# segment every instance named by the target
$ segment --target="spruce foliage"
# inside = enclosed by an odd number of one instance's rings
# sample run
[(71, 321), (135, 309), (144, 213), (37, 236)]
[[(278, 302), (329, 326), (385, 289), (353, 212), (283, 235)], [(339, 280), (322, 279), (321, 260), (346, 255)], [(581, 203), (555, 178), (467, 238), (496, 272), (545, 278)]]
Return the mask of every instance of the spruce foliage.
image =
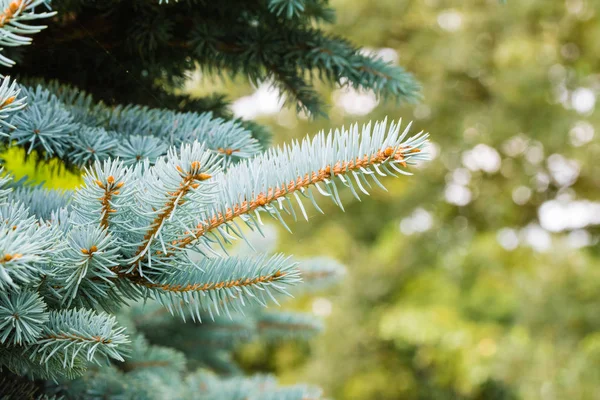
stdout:
[(323, 132), (291, 144), (266, 150), (266, 131), (257, 125), (232, 118), (221, 95), (195, 101), (176, 95), (172, 90), (196, 64), (210, 71), (272, 82), (297, 109), (316, 116), (323, 112), (322, 102), (312, 85), (313, 79), (375, 91), (378, 95), (399, 100), (415, 100), (418, 86), (410, 75), (398, 67), (366, 54), (342, 38), (324, 33), (317, 24), (332, 22), (334, 15), (325, 0), (204, 2), (200, 1), (91, 1), (3, 0), (0, 5), (0, 42), (5, 46), (0, 61), (6, 68), (17, 62), (17, 81), (6, 75), (0, 86), (1, 143), (4, 147), (19, 146), (43, 164), (54, 161), (83, 174), (84, 183), (74, 191), (52, 191), (15, 179), (5, 170), (0, 183), (0, 369), (20, 382), (8, 391), (7, 380), (0, 381), (7, 396), (142, 399), (317, 399), (321, 390), (305, 385), (280, 387), (271, 376), (244, 376), (231, 357), (236, 345), (260, 338), (272, 342), (309, 338), (322, 329), (322, 323), (310, 314), (265, 310), (266, 306), (279, 304), (302, 280), (307, 288), (319, 289), (337, 281), (345, 271), (339, 263), (323, 258), (301, 260), (260, 250), (234, 254), (233, 243), (240, 239), (252, 243), (254, 235), (262, 233), (263, 218), (270, 216), (288, 228), (291, 221), (321, 210), (316, 199), (327, 197), (343, 210), (339, 191), (346, 187), (357, 199), (383, 184), (385, 176), (410, 175), (409, 166), (427, 158), (427, 133), (410, 134), (410, 124), (382, 121)]

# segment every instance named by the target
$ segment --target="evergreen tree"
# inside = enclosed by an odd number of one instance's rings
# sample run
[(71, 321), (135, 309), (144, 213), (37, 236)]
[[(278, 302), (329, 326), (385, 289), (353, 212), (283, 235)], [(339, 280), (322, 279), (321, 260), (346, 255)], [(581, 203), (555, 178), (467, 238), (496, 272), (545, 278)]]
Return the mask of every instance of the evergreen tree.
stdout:
[[(324, 112), (312, 80), (374, 90), (380, 96), (403, 100), (416, 99), (418, 87), (409, 73), (376, 57), (362, 54), (357, 47), (316, 27), (333, 20), (333, 11), (321, 0), (230, 1), (226, 2), (133, 0), (92, 1), (2, 0), (0, 10), (0, 42), (5, 46), (0, 61), (6, 68), (16, 65), (17, 80), (5, 75), (0, 88), (0, 120), (3, 146), (21, 146), (44, 167), (53, 161), (73, 171), (82, 171), (84, 184), (74, 191), (53, 191), (3, 174), (0, 195), (0, 365), (3, 375), (0, 386), (7, 398), (84, 398), (319, 399), (320, 389), (305, 385), (279, 386), (272, 376), (243, 376), (230, 355), (236, 345), (259, 337), (267, 341), (308, 338), (320, 329), (321, 323), (308, 313), (265, 311), (266, 305), (277, 304), (299, 286), (319, 288), (337, 280), (344, 267), (330, 259), (301, 260), (274, 253), (254, 236), (261, 233), (262, 218), (268, 214), (286, 227), (290, 217), (308, 217), (307, 203), (320, 212), (314, 193), (324, 195), (343, 210), (339, 189), (346, 186), (357, 199), (387, 175), (410, 175), (407, 167), (427, 158), (427, 133), (408, 136), (410, 125), (384, 121), (336, 130), (265, 151), (268, 135), (262, 127), (232, 118), (222, 94), (200, 99), (183, 98), (174, 89), (196, 65), (219, 74), (244, 75), (254, 82), (271, 81), (298, 110), (314, 115)], [(235, 239), (244, 239), (254, 250), (245, 252), (232, 246)]]

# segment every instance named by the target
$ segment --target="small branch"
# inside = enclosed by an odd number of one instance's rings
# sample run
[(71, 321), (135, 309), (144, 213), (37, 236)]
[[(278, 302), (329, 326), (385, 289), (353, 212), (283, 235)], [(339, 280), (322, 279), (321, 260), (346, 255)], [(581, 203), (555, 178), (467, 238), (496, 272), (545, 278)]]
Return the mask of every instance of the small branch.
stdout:
[(394, 79), (390, 76), (382, 72), (369, 67), (363, 65), (357, 68), (360, 71), (365, 72), (369, 74), (375, 75), (388, 80), (392, 80)]
[(138, 248), (134, 257), (139, 267), (139, 260), (145, 253), (149, 247), (150, 242), (158, 232), (164, 221), (168, 219), (174, 211), (176, 206), (180, 206), (185, 202), (184, 197), (190, 190), (198, 187), (197, 181), (208, 180), (211, 176), (199, 171), (201, 166), (199, 161), (193, 161), (189, 172), (185, 173), (181, 167), (176, 167), (183, 178), (179, 188), (175, 192), (169, 193), (169, 199), (161, 211), (150, 224), (149, 229), (145, 235), (143, 243)]
[(158, 289), (169, 292), (176, 292), (180, 293), (194, 291), (208, 291), (217, 290), (225, 288), (240, 287), (250, 286), (265, 283), (273, 282), (279, 280), (288, 274), (278, 271), (273, 274), (258, 277), (253, 279), (247, 278), (244, 280), (240, 279), (228, 281), (203, 283), (189, 284), (185, 286), (181, 285), (157, 284), (146, 281), (140, 282), (141, 285), (154, 289)]
[(17, 15), (19, 11), (25, 8), (32, 0), (25, 0), (27, 1), (19, 0), (13, 0), (9, 5), (0, 15), (0, 28), (3, 28), (7, 24)]
[[(269, 204), (295, 191), (306, 188), (316, 183), (325, 181), (333, 176), (342, 175), (350, 171), (367, 167), (374, 164), (380, 164), (392, 157), (406, 167), (403, 154), (404, 149), (400, 148), (396, 149), (389, 147), (372, 155), (366, 155), (353, 161), (348, 161), (338, 162), (332, 167), (329, 165), (315, 172), (311, 175), (307, 174), (303, 177), (299, 177), (294, 181), (284, 184), (280, 187), (270, 188), (267, 193), (260, 193), (252, 199), (235, 205), (229, 208), (224, 214), (220, 213), (207, 220), (201, 222), (197, 225), (196, 230), (192, 235), (179, 240), (177, 247), (182, 248), (188, 246), (208, 232), (226, 223), (231, 221), (235, 218)], [(411, 152), (416, 152), (420, 150), (412, 148)]]
[(44, 339), (48, 340), (52, 339), (53, 340), (67, 340), (76, 341), (93, 342), (97, 342), (103, 344), (109, 344), (113, 341), (110, 339), (103, 338), (99, 336), (94, 336), (90, 338), (78, 335), (72, 333), (66, 334), (54, 335), (47, 335)]
[(113, 176), (109, 176), (107, 179), (107, 185), (103, 184), (100, 180), (96, 181), (96, 184), (103, 189), (104, 189), (105, 193), (100, 199), (102, 204), (101, 213), (101, 219), (100, 224), (104, 229), (108, 228), (109, 218), (110, 214), (116, 212), (116, 210), (111, 208), (110, 201), (114, 195), (119, 195), (120, 193), (119, 189), (124, 185), (124, 182), (120, 182), (115, 184), (115, 180)]
[(218, 148), (218, 152), (225, 155), (230, 156), (234, 153), (240, 151), (240, 149), (224, 148)]

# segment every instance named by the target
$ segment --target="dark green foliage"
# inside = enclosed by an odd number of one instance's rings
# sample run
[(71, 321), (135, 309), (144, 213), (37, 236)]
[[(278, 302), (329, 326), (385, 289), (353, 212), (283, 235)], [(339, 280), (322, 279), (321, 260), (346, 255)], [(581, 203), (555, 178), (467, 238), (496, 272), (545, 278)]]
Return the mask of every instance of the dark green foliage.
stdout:
[(56, 79), (83, 88), (110, 105), (133, 103), (152, 107), (201, 112), (211, 111), (224, 116), (224, 96), (217, 94), (200, 100), (174, 95), (170, 88), (181, 84), (187, 71), (195, 69), (198, 63), (204, 70), (224, 75), (241, 75), (255, 82), (271, 80), (284, 92), (289, 103), (313, 114), (324, 112), (321, 98), (315, 91), (312, 83), (314, 79), (356, 87), (374, 89), (378, 95), (404, 101), (416, 99), (418, 87), (411, 76), (400, 68), (360, 53), (358, 48), (340, 37), (326, 33), (312, 23), (327, 23), (333, 19), (333, 13), (324, 0), (293, 1), (255, 0), (251, 1), (231, 0), (224, 2), (200, 1), (172, 1), (166, 4), (145, 0), (63, 1), (52, 3), (58, 14), (46, 30), (39, 34), (20, 62), (19, 74)]

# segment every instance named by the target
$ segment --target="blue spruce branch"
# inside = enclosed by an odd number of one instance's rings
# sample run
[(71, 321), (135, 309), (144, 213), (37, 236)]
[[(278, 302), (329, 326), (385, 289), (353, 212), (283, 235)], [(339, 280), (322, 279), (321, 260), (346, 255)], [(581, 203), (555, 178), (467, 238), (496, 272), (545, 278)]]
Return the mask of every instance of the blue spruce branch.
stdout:
[[(36, 12), (36, 7), (45, 6), (49, 10), (50, 0), (2, 0), (0, 3), (0, 33), (0, 46), (8, 46), (13, 47), (31, 44), (32, 39), (26, 35), (36, 34), (47, 27), (40, 25), (31, 25), (27, 23), (30, 21), (54, 16), (57, 12)], [(0, 65), (10, 67), (16, 63), (5, 55), (0, 54)]]

